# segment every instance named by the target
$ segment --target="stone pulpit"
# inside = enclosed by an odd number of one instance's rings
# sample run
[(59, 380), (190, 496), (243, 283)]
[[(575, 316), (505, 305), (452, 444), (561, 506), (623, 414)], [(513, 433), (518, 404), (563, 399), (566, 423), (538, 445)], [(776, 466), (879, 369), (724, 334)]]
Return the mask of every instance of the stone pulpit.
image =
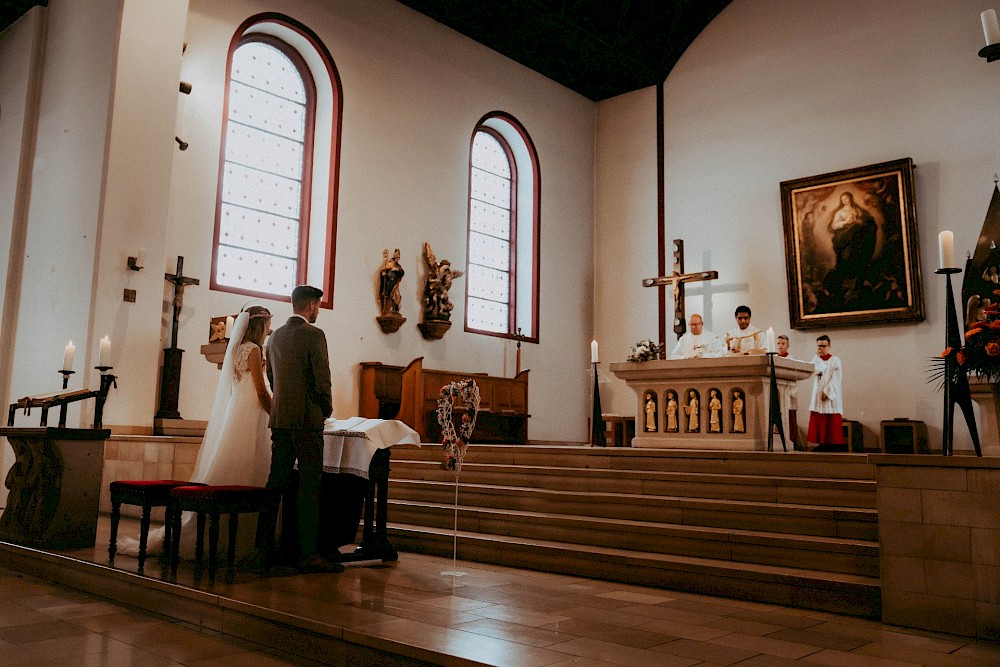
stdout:
[[(730, 355), (726, 357), (613, 363), (609, 369), (636, 393), (636, 434), (631, 446), (643, 448), (727, 450), (767, 450), (770, 401), (770, 368), (768, 355)], [(782, 402), (781, 415), (787, 416), (790, 391), (795, 392), (797, 382), (809, 377), (813, 370), (813, 363), (774, 356), (776, 379)]]
[(95, 546), (105, 442), (111, 433), (109, 429), (35, 428), (0, 428), (0, 437), (6, 437), (14, 451), (16, 460), (5, 480), (9, 493), (7, 504), (0, 518), (0, 539), (21, 545), (55, 549), (73, 549)]

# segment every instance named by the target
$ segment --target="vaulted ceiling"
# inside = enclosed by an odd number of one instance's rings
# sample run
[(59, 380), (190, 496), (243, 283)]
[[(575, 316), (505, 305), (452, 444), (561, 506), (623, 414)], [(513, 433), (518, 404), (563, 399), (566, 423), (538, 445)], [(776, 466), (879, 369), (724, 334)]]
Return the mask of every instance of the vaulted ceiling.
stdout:
[[(710, 21), (728, 4), (730, 0), (398, 0), (403, 4), (595, 101), (653, 85), (664, 80), (685, 50)], [(7, 27), (34, 5), (46, 5), (48, 0), (1, 0), (0, 5), (0, 31)]]

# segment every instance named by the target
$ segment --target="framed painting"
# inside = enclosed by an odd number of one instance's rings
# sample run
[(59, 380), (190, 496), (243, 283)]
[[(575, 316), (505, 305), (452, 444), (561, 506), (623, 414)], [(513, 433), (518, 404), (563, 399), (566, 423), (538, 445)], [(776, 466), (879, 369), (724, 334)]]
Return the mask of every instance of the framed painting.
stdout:
[(924, 320), (924, 315), (913, 187), (913, 161), (907, 158), (864, 167), (782, 182), (781, 188), (790, 318), (792, 328), (802, 329)]

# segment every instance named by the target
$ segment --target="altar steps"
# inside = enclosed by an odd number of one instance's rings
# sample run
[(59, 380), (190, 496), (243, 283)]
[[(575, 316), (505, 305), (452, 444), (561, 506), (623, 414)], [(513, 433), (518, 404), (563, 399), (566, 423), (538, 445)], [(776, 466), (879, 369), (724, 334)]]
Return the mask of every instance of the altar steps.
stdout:
[[(458, 558), (482, 561), (872, 617), (881, 613), (874, 472), (864, 456), (791, 453), (680, 451), (554, 447), (471, 446), (458, 480)], [(440, 469), (441, 452), (435, 445), (393, 447), (390, 477), (390, 536), (399, 549), (450, 556), (455, 538), (455, 474)]]

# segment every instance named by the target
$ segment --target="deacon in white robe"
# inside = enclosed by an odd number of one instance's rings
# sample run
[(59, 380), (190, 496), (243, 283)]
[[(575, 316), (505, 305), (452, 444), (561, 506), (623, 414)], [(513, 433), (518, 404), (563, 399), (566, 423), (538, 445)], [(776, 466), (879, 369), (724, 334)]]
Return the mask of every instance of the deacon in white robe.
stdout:
[(745, 354), (754, 349), (762, 349), (764, 345), (764, 332), (751, 323), (752, 312), (748, 306), (742, 305), (735, 310), (735, 316), (738, 326), (725, 334), (726, 348), (733, 353)]
[(724, 352), (721, 340), (714, 334), (704, 331), (704, 322), (700, 314), (694, 313), (689, 320), (690, 331), (686, 332), (678, 341), (671, 354), (670, 359), (706, 358), (723, 356)]

